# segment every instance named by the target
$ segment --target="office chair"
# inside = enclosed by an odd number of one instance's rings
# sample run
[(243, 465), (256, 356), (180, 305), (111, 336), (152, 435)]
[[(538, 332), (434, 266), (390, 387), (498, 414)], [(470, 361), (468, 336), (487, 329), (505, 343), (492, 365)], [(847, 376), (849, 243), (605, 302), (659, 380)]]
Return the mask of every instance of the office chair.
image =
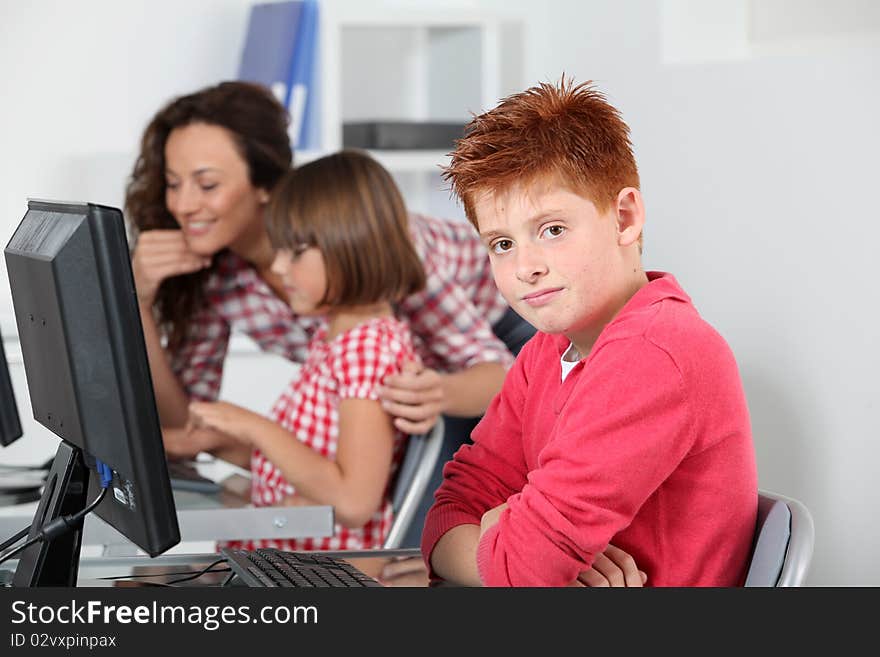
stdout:
[(430, 481), (433, 470), (441, 451), (444, 432), (444, 427), (442, 417), (428, 433), (409, 436), (404, 457), (394, 483), (392, 501), (394, 519), (383, 547), (391, 549), (400, 547), (409, 527), (415, 516), (421, 499)]
[(814, 539), (814, 524), (809, 510), (797, 500), (765, 490), (759, 490), (757, 523), (753, 550), (745, 583), (745, 587), (793, 587), (802, 586), (808, 572), (813, 553)]

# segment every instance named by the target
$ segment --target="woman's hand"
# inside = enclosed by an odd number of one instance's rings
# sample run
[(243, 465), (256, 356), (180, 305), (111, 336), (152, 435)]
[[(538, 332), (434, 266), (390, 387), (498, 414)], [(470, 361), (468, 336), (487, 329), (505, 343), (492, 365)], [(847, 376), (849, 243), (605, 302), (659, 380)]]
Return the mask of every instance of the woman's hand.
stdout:
[(261, 415), (239, 406), (226, 402), (192, 402), (189, 406), (190, 418), (187, 426), (187, 430), (194, 431), (203, 428), (213, 429), (232, 436), (245, 443), (252, 444), (251, 437), (259, 425), (268, 420)]
[(182, 230), (157, 229), (142, 232), (139, 236), (132, 257), (132, 268), (139, 303), (145, 307), (152, 307), (159, 287), (166, 278), (194, 272), (210, 266), (212, 259), (191, 252)]
[(436, 423), (445, 409), (446, 395), (442, 384), (443, 376), (436, 371), (426, 368), (417, 362), (410, 361), (405, 363), (400, 373), (387, 377), (379, 393), (383, 409), (395, 418), (393, 423), (397, 429), (409, 435), (427, 433)]

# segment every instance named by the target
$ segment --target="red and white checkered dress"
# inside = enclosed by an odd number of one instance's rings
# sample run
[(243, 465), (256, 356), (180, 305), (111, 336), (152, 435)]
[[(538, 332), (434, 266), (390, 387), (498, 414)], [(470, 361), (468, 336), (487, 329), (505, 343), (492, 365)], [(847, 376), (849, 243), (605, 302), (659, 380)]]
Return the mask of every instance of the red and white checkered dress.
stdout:
[[(271, 411), (271, 418), (292, 434), (291, 440), (298, 439), (328, 459), (335, 460), (338, 443), (340, 402), (345, 399), (365, 399), (378, 400), (377, 390), (388, 375), (399, 371), (402, 363), (415, 357), (410, 331), (405, 323), (393, 318), (376, 318), (364, 322), (326, 342), (326, 327), (319, 328), (310, 343), (307, 358), (300, 374), (281, 395)], [(383, 505), (361, 529), (348, 529), (337, 523), (332, 537), (312, 539), (247, 541), (228, 544), (247, 549), (258, 547), (274, 547), (284, 550), (312, 550), (367, 549), (381, 547), (390, 528), (393, 517), (389, 485), (386, 489)], [(285, 480), (280, 470), (255, 449), (251, 458), (252, 482), (252, 501), (255, 506), (279, 506), (287, 496), (294, 494), (295, 488)], [(396, 432), (389, 483), (400, 462), (405, 435)]]
[[(398, 317), (407, 322), (412, 332), (415, 349), (426, 366), (442, 372), (454, 372), (482, 362), (500, 362), (508, 367), (514, 358), (492, 331), (492, 325), (502, 317), (508, 306), (494, 284), (486, 251), (471, 225), (463, 222), (437, 219), (411, 214), (408, 222), (413, 243), (427, 273), (425, 289), (405, 299), (396, 309)], [(172, 368), (191, 399), (214, 400), (219, 393), (225, 357), (231, 331), (241, 332), (252, 338), (263, 351), (275, 353), (295, 362), (304, 362), (308, 341), (321, 322), (317, 319), (294, 315), (287, 303), (276, 296), (250, 263), (227, 251), (220, 255), (205, 287), (206, 307), (194, 316), (182, 348), (172, 357)]]

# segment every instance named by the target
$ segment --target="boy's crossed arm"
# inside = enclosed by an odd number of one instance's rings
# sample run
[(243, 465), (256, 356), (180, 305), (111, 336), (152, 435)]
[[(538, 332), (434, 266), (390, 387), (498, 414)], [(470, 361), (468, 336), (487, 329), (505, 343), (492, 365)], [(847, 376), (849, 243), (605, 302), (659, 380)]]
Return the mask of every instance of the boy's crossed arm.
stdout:
[[(438, 574), (442, 573), (446, 579), (468, 586), (481, 586), (476, 560), (477, 547), (481, 538), (487, 530), (494, 526), (501, 514), (508, 507), (506, 502), (482, 514), (481, 525), (458, 525), (443, 535), (436, 545), (431, 557), (433, 569)], [(647, 582), (647, 574), (638, 568), (632, 556), (614, 545), (608, 545), (604, 552), (597, 555), (591, 567), (579, 573), (577, 578), (568, 586), (599, 587), (641, 587)]]

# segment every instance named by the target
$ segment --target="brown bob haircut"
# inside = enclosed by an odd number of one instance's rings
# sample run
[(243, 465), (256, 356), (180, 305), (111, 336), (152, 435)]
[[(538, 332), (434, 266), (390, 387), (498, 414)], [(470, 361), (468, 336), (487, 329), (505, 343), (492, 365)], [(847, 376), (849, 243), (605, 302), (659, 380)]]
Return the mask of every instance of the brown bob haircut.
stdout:
[(462, 201), (467, 218), (476, 228), (475, 199), (483, 193), (502, 194), (515, 185), (527, 186), (541, 179), (550, 178), (593, 202), (601, 213), (606, 211), (615, 201), (620, 190), (626, 187), (639, 187), (639, 179), (628, 128), (619, 113), (593, 85), (591, 81), (576, 85), (563, 74), (558, 85), (543, 83), (503, 99), (495, 108), (473, 118), (466, 128), (464, 137), (456, 142), (449, 166), (444, 168), (444, 178), (451, 183), (452, 190)]
[(390, 174), (377, 162), (365, 153), (354, 150), (344, 150), (290, 170), (277, 185), (269, 205), (267, 227), (274, 248), (295, 250), (305, 245), (318, 248), (324, 260), (327, 274), (327, 289), (320, 305), (349, 306), (387, 301), (395, 303), (425, 287), (425, 275), (420, 259), (410, 239), (407, 214), (402, 197)]

